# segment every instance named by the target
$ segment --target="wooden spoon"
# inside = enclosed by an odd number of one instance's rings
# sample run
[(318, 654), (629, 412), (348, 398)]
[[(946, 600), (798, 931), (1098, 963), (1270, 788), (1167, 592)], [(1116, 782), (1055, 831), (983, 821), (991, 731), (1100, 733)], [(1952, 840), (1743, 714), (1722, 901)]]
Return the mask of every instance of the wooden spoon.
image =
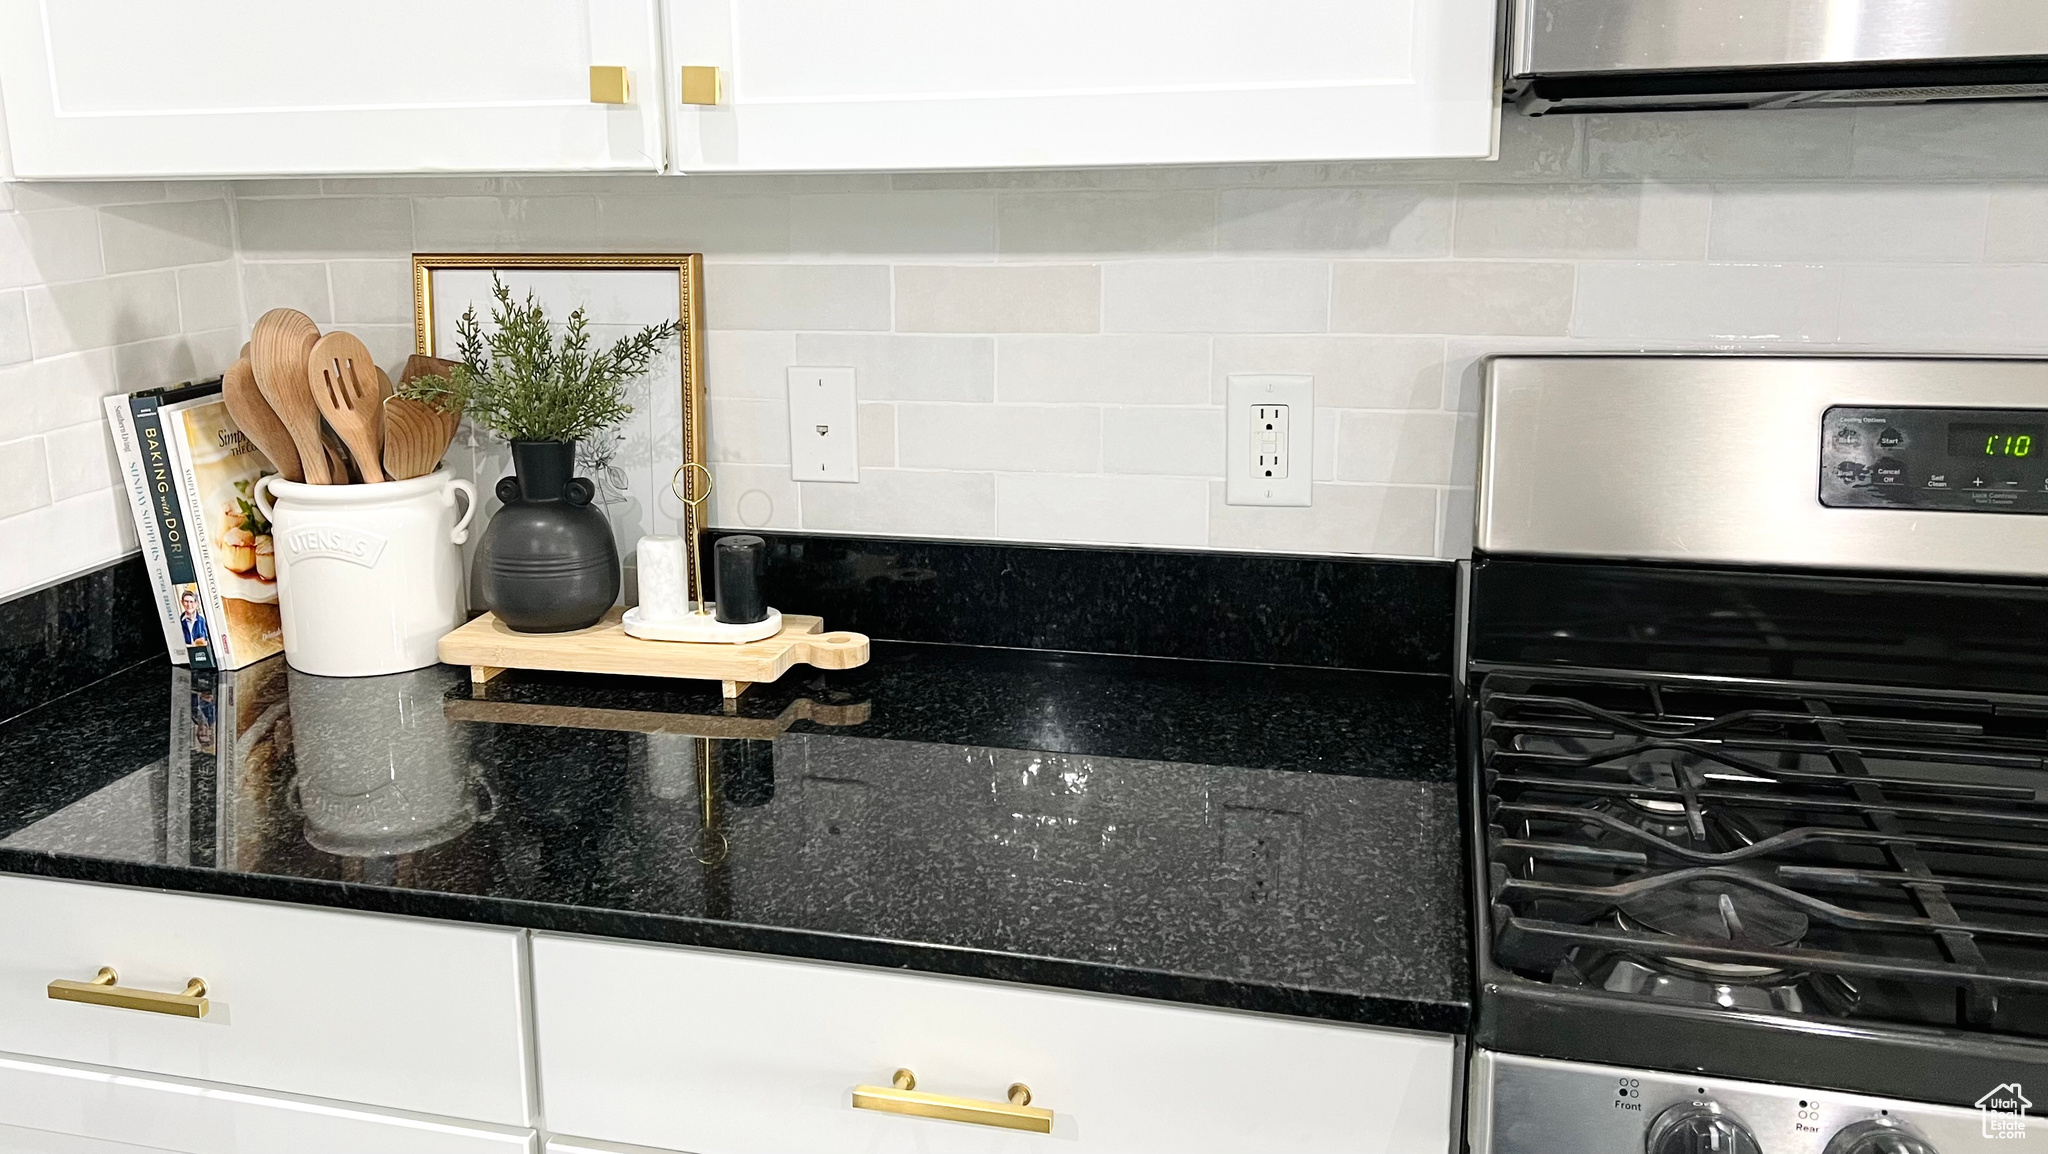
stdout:
[(403, 385), (428, 376), (448, 377), (459, 362), (427, 356), (423, 354), (410, 354), (401, 373), (399, 383)]
[(442, 460), (460, 422), (460, 413), (446, 412), (424, 402), (404, 397), (393, 396), (384, 401), (384, 467), (393, 479), (401, 480), (422, 476), (432, 471)]
[(303, 473), (297, 449), (288, 429), (283, 425), (259, 391), (250, 361), (246, 357), (237, 361), (223, 373), (223, 396), (230, 414), (239, 428), (269, 461), (283, 479), (294, 482), (303, 481)]
[[(272, 309), (257, 320), (251, 339), (251, 364), (259, 390), (294, 442), (306, 480), (313, 484), (338, 483), (331, 472), (320, 436), (320, 411), (315, 405), (306, 374), (310, 348), (320, 339), (317, 325), (304, 314), (292, 309)], [(338, 481), (345, 483), (345, 473)]]
[(307, 373), (315, 406), (348, 448), (365, 482), (377, 483), (386, 480), (379, 464), (382, 456), (382, 414), (383, 386), (378, 369), (366, 346), (352, 334), (337, 331), (320, 338), (307, 357)]

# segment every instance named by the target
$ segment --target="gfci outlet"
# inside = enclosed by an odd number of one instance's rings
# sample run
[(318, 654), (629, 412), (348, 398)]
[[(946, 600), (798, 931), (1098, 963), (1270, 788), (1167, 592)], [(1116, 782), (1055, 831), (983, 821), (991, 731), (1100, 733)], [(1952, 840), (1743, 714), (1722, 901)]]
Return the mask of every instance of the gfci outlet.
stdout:
[(1310, 506), (1314, 422), (1313, 377), (1303, 375), (1240, 374), (1227, 377), (1226, 450), (1226, 503), (1231, 505)]
[(858, 482), (855, 370), (850, 367), (790, 367), (787, 372), (792, 478), (797, 481)]

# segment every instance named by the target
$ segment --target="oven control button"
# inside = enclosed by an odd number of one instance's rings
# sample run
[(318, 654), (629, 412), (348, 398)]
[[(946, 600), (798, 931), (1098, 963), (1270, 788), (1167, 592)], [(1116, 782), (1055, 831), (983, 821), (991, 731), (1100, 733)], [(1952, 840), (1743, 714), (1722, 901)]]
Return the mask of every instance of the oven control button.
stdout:
[(1871, 466), (1871, 474), (1876, 485), (1883, 486), (1896, 486), (1905, 484), (1905, 465), (1895, 458), (1886, 457), (1878, 460)]
[(1667, 1109), (1654, 1120), (1648, 1132), (1646, 1154), (1760, 1154), (1760, 1147), (1750, 1131), (1715, 1101), (1696, 1100), (1678, 1104)]
[(1854, 486), (1866, 485), (1869, 480), (1869, 468), (1858, 462), (1845, 460), (1837, 463), (1835, 470), (1836, 477), (1841, 483)]
[(1887, 427), (1880, 432), (1877, 444), (1883, 448), (1892, 448), (1902, 444), (1904, 439), (1902, 433), (1895, 428)]
[(1887, 1119), (1869, 1119), (1849, 1126), (1838, 1132), (1827, 1145), (1824, 1154), (1938, 1154), (1934, 1146), (1902, 1126)]

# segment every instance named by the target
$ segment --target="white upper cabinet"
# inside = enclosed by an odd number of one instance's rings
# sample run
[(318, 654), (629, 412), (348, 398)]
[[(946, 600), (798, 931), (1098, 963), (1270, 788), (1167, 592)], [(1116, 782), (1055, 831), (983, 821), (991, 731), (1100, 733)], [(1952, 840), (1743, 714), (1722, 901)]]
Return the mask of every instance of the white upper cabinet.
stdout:
[[(1487, 156), (1494, 148), (1499, 107), (1495, 38), (1497, 0), (1053, 0), (1002, 4), (931, 0), (667, 0), (673, 168), (678, 171), (881, 170)], [(719, 68), (722, 91), (712, 106), (686, 104), (678, 71), (686, 66)]]
[[(478, 171), (659, 170), (662, 166), (662, 96), (657, 0), (353, 0), (347, 5), (248, 0), (8, 0), (0, 5), (0, 80), (17, 176), (36, 178), (150, 177)], [(628, 104), (593, 102), (591, 67), (625, 67), (629, 81)]]

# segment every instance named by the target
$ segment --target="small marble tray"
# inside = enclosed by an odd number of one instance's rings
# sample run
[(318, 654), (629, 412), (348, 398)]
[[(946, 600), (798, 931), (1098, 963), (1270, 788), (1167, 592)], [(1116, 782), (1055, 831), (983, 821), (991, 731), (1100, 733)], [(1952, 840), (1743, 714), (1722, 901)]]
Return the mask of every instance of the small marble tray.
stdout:
[(866, 635), (847, 632), (825, 633), (819, 617), (783, 614), (781, 631), (772, 637), (739, 644), (653, 641), (631, 637), (623, 631), (623, 611), (614, 607), (599, 624), (580, 630), (557, 633), (522, 633), (511, 630), (489, 612), (439, 639), (438, 654), (444, 663), (471, 666), (473, 684), (484, 684), (510, 668), (699, 679), (721, 681), (726, 698), (736, 697), (753, 683), (775, 681), (794, 664), (803, 663), (826, 669), (852, 668), (867, 663), (870, 645)]
[(782, 631), (782, 615), (771, 607), (763, 621), (746, 624), (732, 624), (719, 621), (713, 613), (692, 614), (672, 619), (651, 619), (643, 616), (641, 606), (626, 609), (622, 619), (622, 628), (627, 634), (640, 639), (667, 642), (737, 644), (773, 637)]

